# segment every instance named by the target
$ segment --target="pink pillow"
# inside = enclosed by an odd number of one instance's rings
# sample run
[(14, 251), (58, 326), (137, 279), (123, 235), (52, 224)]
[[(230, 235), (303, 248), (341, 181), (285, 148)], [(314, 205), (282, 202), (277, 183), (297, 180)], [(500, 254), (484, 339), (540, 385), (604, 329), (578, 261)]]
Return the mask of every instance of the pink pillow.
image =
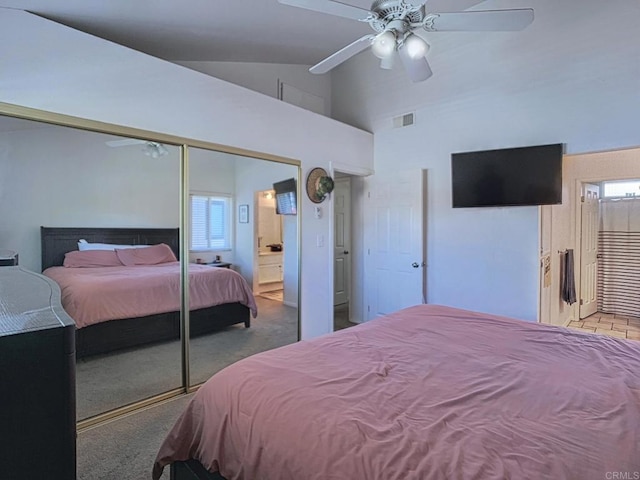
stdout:
[(89, 250), (85, 251), (72, 251), (65, 254), (63, 265), (65, 267), (71, 268), (94, 267), (124, 266), (114, 251), (100, 250)]
[(115, 253), (124, 266), (143, 265), (152, 265), (177, 261), (177, 259), (170, 247), (164, 243), (143, 248), (138, 248), (116, 249)]

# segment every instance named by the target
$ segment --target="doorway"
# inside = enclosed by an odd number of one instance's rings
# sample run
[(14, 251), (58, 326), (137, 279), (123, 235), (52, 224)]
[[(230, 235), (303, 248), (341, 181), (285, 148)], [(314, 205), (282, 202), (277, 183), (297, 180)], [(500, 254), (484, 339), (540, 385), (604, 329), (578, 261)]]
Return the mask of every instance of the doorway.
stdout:
[[(333, 255), (331, 255), (331, 286), (333, 293), (330, 308), (330, 316), (331, 322), (328, 326), (331, 331), (353, 326), (367, 320), (364, 278), (366, 255), (364, 228), (364, 219), (367, 206), (368, 177), (374, 173), (370, 169), (331, 162), (329, 170), (335, 186), (331, 196), (331, 202), (326, 213), (331, 218), (329, 236), (332, 240)], [(322, 215), (322, 206), (317, 214)]]
[(602, 197), (600, 201), (599, 208), (598, 255), (597, 311), (621, 317), (627, 316), (635, 318), (640, 317), (640, 180), (602, 182)]
[(351, 278), (352, 274), (351, 255), (352, 219), (351, 200), (351, 176), (338, 172), (335, 179), (333, 195), (334, 205), (334, 229), (333, 242), (334, 254), (333, 258), (334, 274), (334, 316), (333, 331), (340, 330), (355, 325), (350, 319)]
[[(582, 188), (583, 184), (599, 185), (601, 189), (601, 197), (605, 198), (609, 195), (604, 191), (604, 185), (620, 182), (640, 179), (640, 148), (625, 149), (567, 155), (563, 156), (563, 200), (562, 204), (542, 208), (543, 212), (540, 223), (542, 247), (547, 248), (550, 259), (551, 280), (548, 287), (539, 289), (540, 310), (538, 320), (543, 323), (562, 326), (571, 326), (571, 322), (580, 322), (579, 299), (584, 298), (579, 270), (582, 263)], [(569, 249), (574, 249), (576, 298), (577, 302), (570, 304), (562, 300), (562, 254)], [(640, 188), (634, 194), (640, 197)], [(602, 276), (596, 271), (596, 280)], [(603, 260), (598, 258), (598, 265)], [(542, 267), (541, 274), (545, 274)]]
[(609, 180), (596, 184), (592, 182), (582, 184), (580, 203), (580, 267), (578, 320), (582, 320), (596, 314), (640, 316), (640, 234), (640, 180), (630, 181)]
[(599, 227), (600, 189), (599, 185), (583, 182), (581, 192), (581, 212), (580, 216), (581, 220), (580, 263), (580, 273), (579, 318), (583, 319), (597, 312), (598, 303), (597, 298), (598, 243)]

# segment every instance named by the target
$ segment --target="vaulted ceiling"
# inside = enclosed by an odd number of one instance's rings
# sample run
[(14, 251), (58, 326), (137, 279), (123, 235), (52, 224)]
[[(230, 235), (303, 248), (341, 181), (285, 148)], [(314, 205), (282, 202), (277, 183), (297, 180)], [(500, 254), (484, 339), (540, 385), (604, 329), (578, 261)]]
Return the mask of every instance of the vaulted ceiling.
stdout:
[[(74, 28), (154, 56), (171, 61), (217, 61), (282, 63), (312, 65), (363, 35), (372, 31), (367, 23), (324, 14), (281, 4), (276, 0), (15, 0), (0, 0), (0, 7), (25, 10)], [(429, 11), (460, 11), (479, 4), (481, 0), (428, 0)], [(367, 9), (371, 6), (370, 0), (344, 0), (347, 3)]]

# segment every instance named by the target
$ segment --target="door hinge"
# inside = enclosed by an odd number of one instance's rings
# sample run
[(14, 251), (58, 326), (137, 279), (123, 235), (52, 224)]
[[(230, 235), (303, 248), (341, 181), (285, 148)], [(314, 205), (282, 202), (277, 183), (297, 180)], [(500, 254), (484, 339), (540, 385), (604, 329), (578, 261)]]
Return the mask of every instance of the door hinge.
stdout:
[(370, 312), (370, 307), (368, 304), (367, 308), (367, 312)]
[(370, 198), (371, 198), (371, 194), (369, 190), (367, 193), (367, 197)]
[(583, 305), (584, 301), (583, 303), (583, 299), (580, 299), (580, 303), (578, 304)]
[(583, 194), (581, 197), (581, 202), (584, 203), (585, 201), (585, 197)]

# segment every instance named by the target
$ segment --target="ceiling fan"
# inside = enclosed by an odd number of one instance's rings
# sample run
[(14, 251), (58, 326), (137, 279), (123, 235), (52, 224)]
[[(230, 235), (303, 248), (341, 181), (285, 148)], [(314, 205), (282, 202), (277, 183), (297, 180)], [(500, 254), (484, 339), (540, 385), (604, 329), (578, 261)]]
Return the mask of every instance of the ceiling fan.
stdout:
[(132, 145), (144, 145), (142, 152), (146, 155), (155, 158), (166, 155), (169, 153), (164, 144), (157, 142), (135, 139), (131, 138), (129, 139), (111, 140), (105, 142), (108, 147), (120, 147)]
[(381, 60), (380, 66), (384, 69), (391, 69), (396, 55), (400, 58), (409, 77), (414, 83), (428, 79), (433, 74), (425, 55), (431, 47), (421, 35), (426, 32), (479, 31), (518, 31), (523, 29), (533, 21), (534, 17), (533, 9), (512, 9), (440, 13), (430, 12), (427, 8), (428, 0), (416, 0), (412, 2), (404, 0), (375, 0), (369, 10), (336, 0), (278, 0), (279, 3), (369, 23), (375, 33), (363, 36), (309, 69), (311, 73), (322, 75), (370, 46), (373, 54)]

